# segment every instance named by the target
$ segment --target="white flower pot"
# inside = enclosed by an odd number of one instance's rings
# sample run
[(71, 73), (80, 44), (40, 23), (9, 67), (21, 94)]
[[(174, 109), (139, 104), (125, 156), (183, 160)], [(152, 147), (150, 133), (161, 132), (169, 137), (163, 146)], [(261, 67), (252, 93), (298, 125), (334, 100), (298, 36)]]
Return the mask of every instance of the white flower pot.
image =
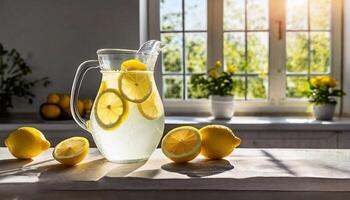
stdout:
[(316, 120), (323, 120), (328, 121), (333, 119), (333, 117), (335, 110), (335, 105), (333, 104), (325, 103), (327, 104), (319, 105), (314, 105), (313, 108), (314, 115)]
[(210, 98), (211, 108), (211, 112), (214, 118), (217, 119), (231, 119), (234, 113), (234, 97), (232, 96), (225, 96), (211, 95)]

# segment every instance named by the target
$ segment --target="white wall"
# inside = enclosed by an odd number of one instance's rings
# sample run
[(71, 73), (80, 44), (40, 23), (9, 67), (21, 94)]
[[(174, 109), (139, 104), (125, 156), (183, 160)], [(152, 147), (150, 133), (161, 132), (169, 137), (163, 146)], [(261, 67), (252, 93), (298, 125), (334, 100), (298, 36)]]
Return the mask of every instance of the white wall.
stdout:
[(343, 110), (345, 115), (350, 115), (350, 2), (349, 0), (345, 0), (344, 3), (345, 3), (344, 8), (345, 13), (344, 20), (344, 54), (343, 52), (344, 58), (344, 69), (343, 80), (343, 84), (345, 91), (347, 94), (344, 99)]
[[(17, 100), (16, 107), (12, 112), (37, 112), (39, 104), (45, 100), (47, 93), (52, 92), (56, 92), (69, 93), (76, 69), (80, 63), (86, 60), (96, 58), (96, 50), (100, 48), (131, 48), (136, 49), (139, 44), (139, 0), (62, 0), (58, 1), (54, 0), (0, 0), (0, 41), (7, 48), (16, 48), (33, 68), (33, 77), (38, 77), (49, 76), (53, 83), (46, 89), (38, 88), (34, 91), (37, 96), (34, 105), (29, 105), (25, 102)], [(83, 84), (82, 93), (82, 97), (95, 96), (100, 78), (99, 72), (91, 72), (87, 75), (86, 80)]]

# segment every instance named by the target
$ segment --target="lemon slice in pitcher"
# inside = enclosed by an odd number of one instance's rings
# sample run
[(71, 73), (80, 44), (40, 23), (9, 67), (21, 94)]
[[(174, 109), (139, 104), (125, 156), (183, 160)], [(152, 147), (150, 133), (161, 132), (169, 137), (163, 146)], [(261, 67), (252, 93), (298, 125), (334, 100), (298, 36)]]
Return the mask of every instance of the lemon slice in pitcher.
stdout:
[(127, 72), (122, 72), (119, 78), (119, 89), (121, 93), (122, 97), (123, 97), (129, 101), (136, 103), (140, 103), (146, 100), (150, 95), (152, 91), (152, 83), (149, 76), (147, 72), (133, 71), (129, 71)]
[(136, 70), (143, 71), (147, 70), (147, 65), (138, 60), (134, 59), (132, 59), (124, 61), (121, 65), (121, 70), (126, 71), (131, 71)]
[(113, 89), (107, 89), (102, 92), (101, 92), (97, 98), (94, 111), (95, 113), (96, 120), (100, 127), (106, 130), (113, 129), (117, 127), (124, 121), (128, 114), (128, 106), (126, 101), (122, 98), (117, 90)]
[(144, 102), (137, 104), (139, 112), (143, 115), (141, 116), (145, 117), (146, 119), (153, 120), (159, 118), (163, 113), (163, 108), (160, 101), (157, 97), (156, 93), (153, 92)]

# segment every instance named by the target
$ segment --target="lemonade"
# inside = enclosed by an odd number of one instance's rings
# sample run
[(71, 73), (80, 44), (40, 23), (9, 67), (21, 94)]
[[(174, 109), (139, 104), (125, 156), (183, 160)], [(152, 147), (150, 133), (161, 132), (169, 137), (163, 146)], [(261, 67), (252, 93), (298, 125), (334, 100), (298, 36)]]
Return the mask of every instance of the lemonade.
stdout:
[(134, 70), (132, 71), (106, 71), (102, 72), (103, 76), (100, 88), (95, 100), (90, 117), (91, 132), (95, 142), (101, 153), (109, 160), (115, 162), (132, 162), (147, 159), (152, 153), (157, 146), (162, 136), (164, 125), (164, 114), (162, 102), (157, 90), (153, 76), (153, 72), (149, 71), (142, 71)]
[[(155, 65), (159, 54), (164, 46), (160, 41), (151, 40), (144, 43), (138, 50), (116, 49), (99, 49), (97, 52), (98, 60), (89, 60), (81, 63), (77, 70), (72, 86), (70, 102), (72, 116), (78, 125), (92, 134), (94, 141), (102, 155), (109, 161), (120, 163), (130, 163), (148, 159), (158, 145), (162, 136), (164, 127), (164, 112), (163, 105), (156, 86), (153, 74)], [(101, 84), (91, 109), (89, 120), (86, 120), (79, 111), (78, 103), (79, 101), (79, 90), (85, 73), (91, 69), (100, 69), (102, 76)]]

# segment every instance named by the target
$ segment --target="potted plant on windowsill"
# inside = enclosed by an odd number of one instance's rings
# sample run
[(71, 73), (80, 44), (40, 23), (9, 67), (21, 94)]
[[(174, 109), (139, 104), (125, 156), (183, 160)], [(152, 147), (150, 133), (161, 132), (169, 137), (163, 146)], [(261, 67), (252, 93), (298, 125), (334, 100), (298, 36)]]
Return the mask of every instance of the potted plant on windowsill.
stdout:
[(336, 89), (336, 88), (338, 84), (337, 80), (329, 76), (316, 76), (310, 80), (310, 88), (311, 90), (309, 96), (309, 100), (313, 105), (313, 110), (316, 120), (332, 120), (337, 102), (336, 97), (341, 97), (345, 95), (345, 93), (340, 89)]
[(211, 105), (211, 112), (215, 119), (229, 119), (233, 116), (234, 112), (234, 98), (233, 91), (234, 81), (232, 75), (236, 72), (236, 68), (232, 65), (227, 67), (227, 71), (222, 71), (222, 65), (220, 61), (216, 61), (215, 66), (209, 69), (207, 74), (196, 75), (192, 75), (191, 80), (192, 86), (200, 90), (204, 93), (204, 96), (209, 97)]
[(0, 42), (0, 117), (7, 117), (9, 114), (8, 110), (14, 107), (13, 102), (14, 98), (19, 98), (24, 99), (28, 101), (28, 103), (32, 104), (36, 94), (33, 93), (33, 88), (39, 85), (47, 86), (51, 83), (47, 77), (32, 80), (28, 80), (28, 76), (32, 73), (30, 66), (26, 63), (17, 50), (13, 49), (7, 51)]

